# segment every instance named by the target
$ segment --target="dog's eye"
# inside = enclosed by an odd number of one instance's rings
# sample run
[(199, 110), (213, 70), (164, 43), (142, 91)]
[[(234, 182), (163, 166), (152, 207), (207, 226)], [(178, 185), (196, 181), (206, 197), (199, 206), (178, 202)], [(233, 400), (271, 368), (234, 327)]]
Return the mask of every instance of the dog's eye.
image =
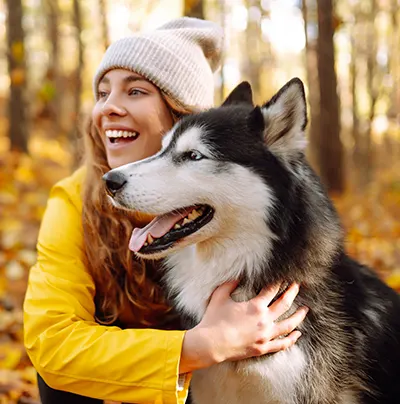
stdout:
[(188, 160), (197, 161), (203, 159), (205, 156), (200, 153), (200, 152), (196, 150), (192, 150), (186, 153), (185, 152), (184, 158)]

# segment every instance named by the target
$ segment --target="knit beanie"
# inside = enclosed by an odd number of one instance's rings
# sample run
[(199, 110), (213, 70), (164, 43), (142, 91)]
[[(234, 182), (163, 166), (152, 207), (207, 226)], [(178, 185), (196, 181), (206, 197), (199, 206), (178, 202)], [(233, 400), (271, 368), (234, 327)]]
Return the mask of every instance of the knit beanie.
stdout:
[(214, 79), (213, 74), (220, 65), (223, 43), (223, 32), (220, 26), (210, 21), (187, 17), (182, 17), (170, 21), (157, 29), (149, 32), (142, 32), (116, 41), (108, 48), (94, 76), (93, 87), (96, 96), (98, 85), (104, 74), (111, 70), (120, 68), (130, 70), (143, 76), (183, 106), (191, 108), (202, 109), (212, 107), (214, 103)]

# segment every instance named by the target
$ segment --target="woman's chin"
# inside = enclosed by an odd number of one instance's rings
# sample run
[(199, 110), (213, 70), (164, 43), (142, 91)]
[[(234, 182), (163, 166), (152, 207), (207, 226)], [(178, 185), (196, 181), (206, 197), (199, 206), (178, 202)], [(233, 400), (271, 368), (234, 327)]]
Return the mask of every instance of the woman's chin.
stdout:
[(107, 160), (108, 164), (111, 169), (117, 168), (130, 163), (137, 161), (141, 159), (141, 156), (135, 156), (132, 152), (130, 153), (116, 153), (111, 151), (107, 151)]

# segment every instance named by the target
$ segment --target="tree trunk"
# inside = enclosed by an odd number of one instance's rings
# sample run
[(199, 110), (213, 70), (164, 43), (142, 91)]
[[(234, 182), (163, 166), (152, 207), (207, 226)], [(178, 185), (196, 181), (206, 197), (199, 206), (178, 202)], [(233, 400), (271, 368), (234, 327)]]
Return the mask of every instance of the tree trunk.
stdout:
[(75, 102), (74, 109), (75, 107), (74, 115), (75, 117), (73, 130), (71, 134), (71, 139), (74, 158), (75, 158), (74, 164), (75, 168), (79, 163), (81, 156), (79, 152), (81, 148), (77, 146), (80, 140), (79, 135), (80, 135), (81, 115), (81, 104), (82, 82), (82, 74), (84, 67), (84, 47), (81, 35), (82, 31), (82, 20), (81, 11), (79, 3), (79, 0), (73, 0), (73, 16), (76, 33), (76, 38), (78, 45), (78, 64), (75, 73), (75, 91), (74, 98)]
[(375, 116), (375, 109), (378, 96), (374, 83), (374, 76), (376, 73), (376, 45), (374, 21), (373, 15), (374, 17), (376, 14), (376, 1), (372, 0), (371, 14), (372, 20), (371, 20), (368, 28), (369, 34), (369, 38), (368, 42), (369, 46), (367, 58), (367, 88), (370, 99), (368, 122), (367, 130), (365, 134), (365, 145), (364, 166), (363, 185), (367, 185), (371, 182), (372, 178), (374, 162), (372, 142), (372, 127)]
[(354, 144), (352, 150), (352, 164), (355, 169), (351, 171), (356, 174), (355, 182), (359, 183), (358, 173), (362, 164), (362, 157), (363, 153), (362, 148), (362, 142), (360, 128), (359, 108), (357, 94), (357, 76), (358, 78), (357, 59), (358, 55), (357, 48), (357, 44), (355, 27), (357, 24), (356, 20), (350, 34), (351, 38), (351, 57), (349, 69), (350, 81), (350, 90), (352, 97), (352, 137)]
[(50, 107), (51, 117), (53, 121), (53, 127), (54, 135), (58, 135), (62, 132), (60, 114), (61, 116), (61, 98), (60, 96), (62, 92), (61, 85), (61, 81), (59, 63), (59, 56), (60, 52), (59, 43), (59, 7), (58, 0), (47, 0), (46, 3), (48, 15), (48, 36), (51, 47), (50, 61), (47, 74), (47, 78), (52, 86), (54, 87), (54, 95), (50, 103)]
[[(261, 39), (262, 34), (261, 31), (260, 20), (255, 20), (250, 13), (248, 13), (247, 28), (245, 34), (246, 58), (244, 58), (244, 63), (243, 70), (245, 79), (249, 80), (252, 86), (255, 100), (260, 97), (261, 88), (260, 84), (261, 68)], [(260, 8), (259, 0), (247, 0), (245, 3), (246, 8), (250, 9), (251, 7)], [(261, 9), (260, 11), (260, 18), (261, 16)]]
[(9, 113), (9, 134), (11, 150), (27, 153), (28, 149), (27, 114), (26, 103), (24, 97), (24, 91), (26, 84), (26, 70), (24, 40), (24, 32), (22, 24), (23, 12), (21, 0), (6, 0), (8, 14), (7, 23), (7, 38), (8, 50), (7, 55), (10, 80)]
[(320, 172), (319, 161), (318, 156), (320, 147), (321, 139), (319, 116), (319, 81), (317, 65), (317, 60), (316, 43), (309, 38), (307, 29), (309, 21), (307, 2), (307, 0), (302, 0), (302, 11), (304, 23), (305, 37), (305, 48), (306, 70), (308, 86), (308, 98), (310, 109), (309, 141), (308, 154), (308, 158), (312, 166), (319, 175)]
[(99, 0), (99, 6), (100, 20), (102, 36), (103, 45), (104, 49), (108, 48), (110, 43), (109, 38), (108, 24), (107, 17), (107, 5), (106, 0)]
[(340, 137), (340, 125), (339, 102), (337, 91), (337, 81), (335, 69), (334, 44), (333, 39), (334, 32), (333, 23), (333, 9), (332, 0), (318, 0), (318, 39), (317, 43), (318, 55), (318, 74), (321, 79), (320, 84), (320, 124), (321, 142), (319, 152), (319, 157), (320, 173), (322, 181), (330, 192), (341, 193), (344, 189), (343, 162), (343, 149)]
[(390, 62), (389, 66), (393, 80), (393, 85), (391, 95), (391, 107), (389, 113), (389, 117), (396, 120), (396, 118), (399, 125), (400, 123), (400, 52), (399, 48), (400, 34), (400, 27), (399, 8), (397, 0), (392, 0), (390, 12), (391, 16), (392, 34), (390, 46)]
[[(397, 0), (391, 0), (390, 16), (391, 18), (391, 28), (392, 32), (389, 44), (390, 47), (388, 64), (389, 68), (389, 73), (392, 80), (392, 87), (390, 93), (390, 105), (388, 113), (388, 118), (390, 122), (395, 123), (395, 125), (400, 126), (400, 53), (398, 44), (400, 43), (400, 23)], [(393, 157), (397, 158), (398, 154), (397, 150), (400, 146), (400, 143), (395, 141), (388, 130), (388, 132), (385, 137), (385, 142), (389, 159), (385, 160), (391, 166)]]
[(204, 19), (204, 7), (203, 0), (185, 0), (184, 3), (184, 15), (189, 17), (193, 17), (197, 18)]
[[(220, 77), (220, 82), (219, 101), (221, 105), (225, 98), (225, 81), (224, 70), (225, 54), (224, 47), (221, 52), (221, 65), (219, 73)], [(226, 4), (225, 0), (219, 0), (219, 1), (221, 25), (225, 38), (226, 28)]]

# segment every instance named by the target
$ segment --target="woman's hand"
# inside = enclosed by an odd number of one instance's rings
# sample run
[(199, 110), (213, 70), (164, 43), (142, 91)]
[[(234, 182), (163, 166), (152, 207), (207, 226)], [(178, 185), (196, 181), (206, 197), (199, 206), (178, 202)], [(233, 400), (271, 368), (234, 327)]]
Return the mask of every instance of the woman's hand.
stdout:
[[(217, 288), (211, 298), (202, 321), (194, 328), (186, 332), (184, 339), (179, 371), (183, 373), (206, 367), (225, 361), (238, 360), (280, 351), (293, 345), (302, 334), (298, 331), (293, 331), (304, 319), (308, 311), (306, 307), (299, 308), (293, 315), (286, 319), (275, 323), (280, 316), (289, 310), (299, 290), (299, 286), (295, 284), (291, 285), (283, 295), (270, 306), (268, 306), (278, 292), (279, 285), (264, 289), (254, 298), (245, 302), (236, 302), (232, 300), (231, 294), (237, 286), (237, 282), (229, 282)], [(282, 338), (276, 338), (286, 335)]]

